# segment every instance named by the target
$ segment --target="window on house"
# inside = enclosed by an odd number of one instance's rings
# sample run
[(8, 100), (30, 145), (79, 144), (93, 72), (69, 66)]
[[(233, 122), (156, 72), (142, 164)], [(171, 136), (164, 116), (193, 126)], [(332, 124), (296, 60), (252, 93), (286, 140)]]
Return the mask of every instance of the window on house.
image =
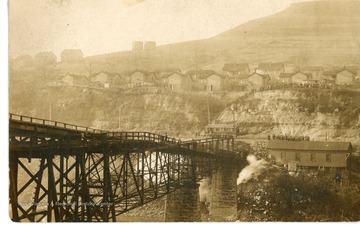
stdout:
[(311, 154), (311, 160), (312, 162), (316, 162), (316, 154)]
[(326, 154), (326, 162), (331, 162), (331, 154)]
[(295, 153), (295, 161), (300, 161), (300, 153)]

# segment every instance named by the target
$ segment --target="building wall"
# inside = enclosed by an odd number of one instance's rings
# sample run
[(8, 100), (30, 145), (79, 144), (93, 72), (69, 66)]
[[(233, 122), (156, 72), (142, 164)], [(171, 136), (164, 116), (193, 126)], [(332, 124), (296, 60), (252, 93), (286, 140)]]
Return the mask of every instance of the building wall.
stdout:
[(290, 77), (283, 77), (279, 79), (281, 80), (280, 81), (284, 83), (291, 83), (292, 81)]
[(250, 76), (249, 77), (248, 79), (254, 87), (258, 88), (264, 86), (264, 78), (261, 76), (257, 74), (254, 74)]
[(173, 90), (181, 90), (182, 88), (182, 76), (179, 74), (173, 74), (168, 77), (168, 82), (167, 80), (169, 88)]
[(209, 92), (214, 92), (223, 90), (222, 89), (222, 80), (220, 76), (216, 75), (212, 75), (208, 77), (207, 78), (207, 86), (206, 90)]
[(347, 84), (352, 85), (354, 83), (353, 80), (353, 74), (350, 72), (346, 71), (343, 71), (339, 72), (336, 76), (336, 84), (340, 84), (339, 85), (343, 84)]
[(305, 80), (307, 80), (307, 76), (305, 74), (301, 73), (297, 73), (293, 75), (292, 76), (291, 81), (294, 83), (300, 83), (304, 81)]
[(315, 79), (320, 80), (322, 77), (322, 70), (315, 70), (308, 72), (311, 73), (313, 77), (313, 79)]
[(109, 81), (108, 75), (107, 74), (102, 72), (102, 73), (97, 74), (93, 79), (93, 81), (102, 82), (100, 83), (105, 83)]
[(144, 83), (144, 78), (145, 78), (143, 73), (139, 72), (134, 72), (131, 76), (131, 83), (134, 85), (143, 85)]
[[(315, 151), (308, 152), (300, 151), (293, 151), (279, 150), (269, 149), (269, 153), (274, 161), (275, 160), (277, 163), (286, 164), (291, 161), (295, 161), (300, 166), (319, 167), (346, 167), (346, 153), (342, 151)], [(327, 154), (331, 154), (331, 161), (329, 162), (326, 160)], [(296, 154), (299, 154), (300, 161), (296, 161)], [(315, 154), (315, 161), (312, 161), (311, 154)]]

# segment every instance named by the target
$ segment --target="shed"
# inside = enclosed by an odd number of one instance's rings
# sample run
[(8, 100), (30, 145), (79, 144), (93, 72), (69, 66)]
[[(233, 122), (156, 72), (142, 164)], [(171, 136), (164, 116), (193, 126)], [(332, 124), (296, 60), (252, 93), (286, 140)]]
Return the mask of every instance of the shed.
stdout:
[(355, 77), (356, 73), (347, 69), (342, 69), (336, 73), (335, 82), (338, 85), (353, 85), (355, 80)]
[(188, 90), (190, 87), (190, 79), (191, 81), (190, 76), (179, 73), (173, 73), (168, 76), (167, 77), (165, 84), (172, 90)]
[(250, 75), (249, 74), (248, 80), (252, 87), (256, 88), (260, 88), (267, 85), (269, 83), (270, 79), (269, 75), (268, 74), (264, 74), (254, 73)]
[(352, 150), (352, 146), (350, 142), (338, 142), (316, 141), (299, 141), (277, 140), (271, 140), (269, 143), (267, 148), (272, 159), (277, 162), (286, 165), (290, 162), (296, 162), (298, 166), (311, 167), (336, 167), (343, 168), (347, 166), (346, 161)]
[(221, 75), (214, 73), (210, 75), (206, 78), (206, 91), (211, 92), (217, 92), (222, 91), (225, 89), (226, 81), (226, 77), (223, 75)]

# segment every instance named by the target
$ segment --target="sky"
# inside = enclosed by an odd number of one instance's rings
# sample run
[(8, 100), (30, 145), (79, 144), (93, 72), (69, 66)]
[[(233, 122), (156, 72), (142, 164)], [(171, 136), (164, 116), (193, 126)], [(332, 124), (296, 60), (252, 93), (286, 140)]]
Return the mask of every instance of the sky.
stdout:
[(293, 3), (305, 0), (30, 0), (9, 0), (9, 15), (10, 57), (14, 58), (21, 55), (29, 55), (33, 56), (39, 52), (50, 51), (59, 57), (63, 49), (74, 48), (82, 49), (85, 56), (114, 52), (130, 50), (132, 42), (136, 40), (143, 41), (154, 40), (159, 45), (197, 39), (208, 38), (253, 19), (273, 14), (287, 8)]

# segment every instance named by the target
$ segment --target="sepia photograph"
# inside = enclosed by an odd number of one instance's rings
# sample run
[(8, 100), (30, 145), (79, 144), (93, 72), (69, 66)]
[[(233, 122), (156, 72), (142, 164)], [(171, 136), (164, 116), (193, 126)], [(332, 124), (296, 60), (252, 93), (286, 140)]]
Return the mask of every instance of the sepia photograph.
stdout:
[(360, 223), (360, 0), (8, 0), (8, 110), (5, 114), (8, 121), (8, 152), (6, 189), (8, 218), (15, 223), (78, 222), (181, 222), (243, 224), (247, 222), (334, 222)]

